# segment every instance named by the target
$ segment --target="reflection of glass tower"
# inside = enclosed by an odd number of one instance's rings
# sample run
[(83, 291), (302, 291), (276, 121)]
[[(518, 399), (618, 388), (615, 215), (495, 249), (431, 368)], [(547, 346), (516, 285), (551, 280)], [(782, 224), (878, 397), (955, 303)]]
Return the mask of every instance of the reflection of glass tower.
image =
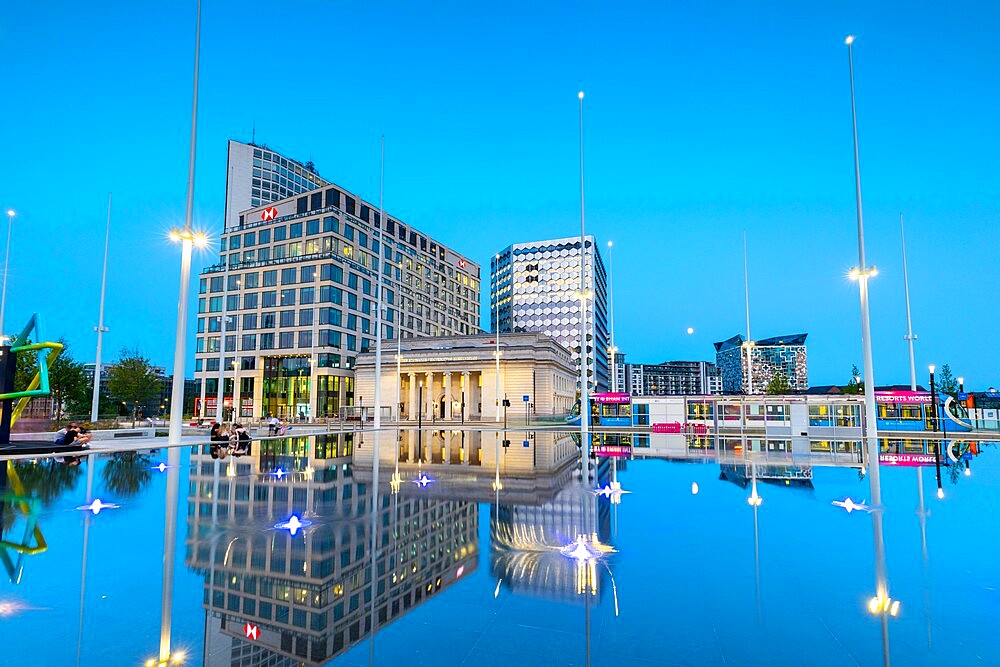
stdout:
[[(355, 481), (347, 458), (311, 461), (312, 466), (302, 465), (281, 478), (265, 472), (270, 466), (240, 462), (235, 477), (226, 476), (227, 462), (216, 462), (203, 455), (193, 455), (186, 564), (205, 576), (206, 643), (203, 661), (205, 665), (318, 664), (326, 662), (369, 635), (372, 598), (374, 591), (376, 628), (388, 624), (476, 567), (478, 519), (475, 503), (384, 495), (379, 498), (377, 575), (373, 586), (371, 543), (371, 486)], [(296, 513), (313, 523), (295, 535), (273, 527)], [(243, 629), (247, 622), (258, 629), (257, 640), (247, 640)]]
[[(571, 351), (575, 365), (580, 361), (580, 241), (577, 237), (515, 244), (499, 252), (491, 262), (491, 323), (493, 332), (542, 332), (554, 338)], [(607, 391), (610, 383), (609, 378), (607, 302), (607, 279), (600, 253), (595, 247), (593, 236), (586, 236), (586, 281), (592, 294), (587, 303), (586, 327), (588, 344), (586, 354), (591, 390)]]
[[(581, 487), (578, 481), (567, 485), (551, 500), (541, 505), (490, 505), (491, 550), (490, 554), (491, 574), (510, 590), (565, 601), (577, 601), (588, 588), (591, 595), (598, 596), (603, 588), (598, 584), (605, 573), (599, 568), (582, 571), (574, 561), (558, 551), (581, 534), (594, 531), (601, 543), (608, 544), (610, 537), (610, 505)], [(591, 577), (586, 582), (580, 577)]]

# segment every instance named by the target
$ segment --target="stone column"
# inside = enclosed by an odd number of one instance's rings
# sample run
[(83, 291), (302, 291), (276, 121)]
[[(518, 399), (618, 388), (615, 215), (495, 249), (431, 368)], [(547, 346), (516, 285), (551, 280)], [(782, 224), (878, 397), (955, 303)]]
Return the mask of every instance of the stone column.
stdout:
[(462, 374), (461, 384), (462, 382), (462, 394), (460, 397), (462, 400), (461, 408), (463, 421), (469, 421), (469, 405), (472, 399), (472, 389), (470, 383), (470, 375), (469, 371), (464, 371)]
[(451, 378), (452, 374), (450, 371), (446, 371), (443, 375), (443, 387), (445, 398), (445, 411), (444, 418), (450, 421), (453, 417), (453, 413), (451, 389)]
[(416, 418), (417, 402), (417, 383), (415, 373), (411, 372), (408, 375), (409, 388), (408, 386), (408, 397), (407, 420), (413, 420)]
[(433, 388), (433, 381), (434, 375), (431, 371), (427, 373), (425, 373), (425, 379), (424, 384), (426, 389), (425, 400), (425, 404), (423, 405), (424, 415), (424, 419), (430, 423), (434, 417), (434, 406), (435, 398)]

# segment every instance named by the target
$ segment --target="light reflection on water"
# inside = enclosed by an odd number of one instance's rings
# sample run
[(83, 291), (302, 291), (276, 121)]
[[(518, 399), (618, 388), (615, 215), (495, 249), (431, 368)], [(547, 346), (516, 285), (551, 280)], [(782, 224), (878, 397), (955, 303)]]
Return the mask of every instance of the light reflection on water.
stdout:
[[(169, 646), (195, 665), (265, 664), (268, 660), (354, 665), (402, 659), (431, 664), (725, 664), (883, 664), (887, 652), (897, 664), (969, 664), (995, 653), (988, 624), (970, 623), (997, 610), (998, 511), (991, 501), (1000, 485), (994, 446), (982, 446), (968, 478), (962, 465), (943, 468), (944, 501), (936, 498), (935, 468), (882, 468), (883, 507), (844, 510), (871, 497), (857, 460), (841, 457), (792, 459), (779, 453), (679, 447), (666, 453), (632, 451), (636, 458), (601, 458), (594, 482), (580, 480), (577, 442), (569, 433), (467, 431), (385, 432), (378, 441), (382, 464), (373, 516), (372, 468), (351, 465), (351, 455), (370, 461), (373, 434), (254, 443), (254, 456), (219, 461), (185, 448), (177, 475), (179, 502), (170, 601)], [(171, 476), (155, 466), (168, 457), (162, 452), (97, 457), (76, 467), (53, 462), (17, 463), (3, 479), (4, 584), (0, 584), (0, 620), (7, 640), (0, 664), (76, 664), (127, 664), (141, 664), (159, 654), (165, 496)], [(886, 548), (886, 588), (877, 591), (873, 545), (881, 536)], [(77, 642), (38, 641), (57, 627)], [(78, 512), (98, 498), (118, 508)], [(624, 440), (608, 438), (598, 444), (613, 452)]]

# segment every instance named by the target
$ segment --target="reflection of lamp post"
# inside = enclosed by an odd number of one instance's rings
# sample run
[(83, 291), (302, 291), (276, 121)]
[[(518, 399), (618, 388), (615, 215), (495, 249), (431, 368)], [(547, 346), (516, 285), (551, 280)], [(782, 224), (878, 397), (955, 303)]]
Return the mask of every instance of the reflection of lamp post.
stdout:
[(419, 436), (419, 432), (422, 426), (422, 402), (423, 382), (421, 379), (418, 383), (418, 438)]
[[(938, 409), (936, 396), (935, 375), (935, 366), (932, 364), (928, 366), (931, 395), (932, 425), (932, 430), (936, 432), (939, 430), (938, 415)], [(935, 465), (937, 488), (937, 497), (943, 500), (944, 494), (942, 486), (941, 469), (941, 440), (936, 440), (935, 445)]]

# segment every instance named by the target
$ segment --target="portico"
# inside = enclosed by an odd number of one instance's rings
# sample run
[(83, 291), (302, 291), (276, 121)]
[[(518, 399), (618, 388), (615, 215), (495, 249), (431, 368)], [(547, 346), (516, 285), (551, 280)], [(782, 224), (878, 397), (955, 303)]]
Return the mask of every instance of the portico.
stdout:
[[(526, 403), (532, 415), (552, 416), (569, 413), (576, 395), (575, 375), (569, 351), (543, 333), (501, 334), (500, 343), (500, 376), (497, 384), (495, 354), (496, 340), (492, 334), (472, 336), (403, 339), (397, 361), (395, 340), (384, 341), (380, 403), (385, 417), (392, 420), (432, 423), (439, 421), (456, 422), (495, 420), (505, 396), (520, 407)], [(358, 357), (356, 372), (357, 393), (365, 407), (374, 407), (374, 354), (366, 353)]]

